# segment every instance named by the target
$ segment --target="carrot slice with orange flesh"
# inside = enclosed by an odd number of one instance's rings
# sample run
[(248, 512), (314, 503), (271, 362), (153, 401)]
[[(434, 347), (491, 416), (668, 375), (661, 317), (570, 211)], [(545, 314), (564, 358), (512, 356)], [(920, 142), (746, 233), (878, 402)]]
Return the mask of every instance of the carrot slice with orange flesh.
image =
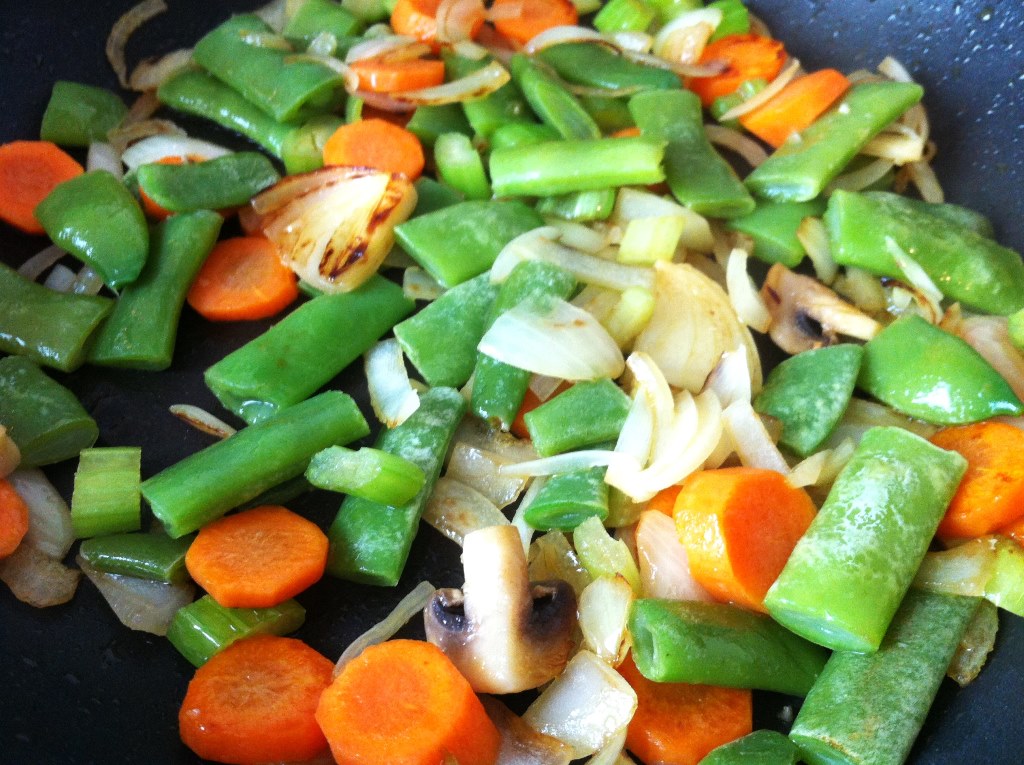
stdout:
[[(171, 211), (165, 209), (148, 196), (140, 186), (139, 191), (139, 196), (143, 209), (147, 216), (155, 220), (163, 220), (173, 214)], [(179, 156), (167, 156), (158, 160), (153, 164), (168, 165), (182, 165), (187, 161), (185, 157)]]
[(395, 34), (409, 36), (425, 42), (433, 42), (436, 37), (437, 26), (436, 17), (441, 0), (397, 0), (392, 11), (390, 19), (391, 27)]
[(260, 319), (275, 315), (298, 297), (297, 279), (294, 273), (282, 263), (275, 244), (263, 236), (247, 236), (223, 240), (216, 245), (205, 261), (187, 295), (188, 304), (201, 315), (212, 321), (232, 321)]
[(8, 481), (0, 478), (0, 558), (4, 558), (11, 554), (17, 549), (29, 528), (29, 511), (25, 502)]
[(626, 743), (628, 749), (646, 763), (672, 763), (676, 765), (696, 765), (713, 749), (750, 733), (752, 729), (752, 694), (750, 690), (681, 683), (660, 683), (649, 680), (639, 673), (630, 654), (617, 670), (634, 690), (638, 699), (637, 709), (628, 727)]
[(338, 128), (325, 143), (323, 154), (325, 165), (340, 165), (368, 167), (388, 172), (402, 174), (414, 181), (422, 172), (425, 161), (422, 145), (417, 137), (407, 129), (380, 119), (367, 119), (344, 125)]
[(57, 185), (84, 173), (83, 167), (71, 157), (53, 143), (44, 141), (14, 141), (0, 146), (0, 218), (27, 233), (42, 234), (46, 232), (34, 216), (34, 209)]
[(578, 12), (574, 4), (568, 0), (495, 0), (491, 8), (491, 17), (498, 32), (506, 38), (521, 44), (525, 44), (538, 34), (550, 28), (558, 26), (575, 26), (578, 22)]
[(197, 670), (189, 685), (179, 713), (179, 730), (182, 741), (203, 759), (242, 765), (273, 762), (295, 762), (308, 760), (327, 750), (327, 742), (315, 719), (316, 706), (322, 693), (332, 681), (333, 662), (299, 640), (259, 634), (236, 642), (214, 656)]
[(806, 491), (789, 485), (784, 476), (776, 471), (743, 467), (701, 471), (690, 475), (683, 482), (673, 512), (680, 539), (687, 551), (691, 572), (696, 580), (718, 599), (763, 612), (764, 596), (783, 568), (797, 542), (815, 517), (815, 506)]
[(750, 132), (777, 149), (792, 135), (806, 129), (849, 89), (851, 83), (843, 74), (833, 69), (825, 69), (798, 78), (790, 82), (778, 93), (762, 105), (739, 117), (739, 122)]
[(1016, 521), (1024, 516), (1024, 432), (1008, 424), (999, 422), (983, 422), (941, 430), (931, 438), (932, 443), (944, 449), (955, 451), (967, 459), (968, 467), (937, 531), (938, 536), (943, 539), (978, 537), (990, 533)]
[(349, 67), (358, 77), (359, 86), (361, 90), (384, 94), (417, 90), (442, 84), (444, 80), (444, 65), (442, 61), (434, 59), (399, 59), (371, 58), (353, 62)]
[(756, 79), (772, 80), (780, 73), (786, 57), (783, 44), (771, 38), (748, 34), (726, 36), (706, 46), (700, 60), (703, 65), (721, 61), (727, 68), (721, 73), (710, 77), (690, 78), (688, 88), (698, 95), (705, 107), (710, 107), (716, 98), (734, 93), (745, 81)]
[(673, 516), (675, 504), (676, 500), (681, 489), (680, 485), (673, 485), (662, 490), (649, 500), (646, 509), (651, 510), (656, 510), (669, 516)]
[(427, 642), (408, 640), (392, 640), (367, 649), (347, 665), (322, 695), (316, 715), (338, 765), (366, 765), (385, 762), (391, 765), (438, 765), (451, 756), (461, 765), (494, 765), (501, 737), (468, 682), (439, 648)]
[(322, 577), (326, 564), (328, 549), (327, 536), (314, 524), (281, 506), (263, 506), (222, 518), (202, 528), (186, 554), (186, 567), (194, 580), (201, 586), (222, 606), (244, 608), (272, 607), (308, 588)]

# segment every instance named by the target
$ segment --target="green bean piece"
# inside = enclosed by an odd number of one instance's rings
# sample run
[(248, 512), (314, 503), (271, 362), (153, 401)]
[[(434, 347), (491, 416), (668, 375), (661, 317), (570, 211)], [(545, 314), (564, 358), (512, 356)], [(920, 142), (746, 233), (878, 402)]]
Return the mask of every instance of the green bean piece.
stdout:
[(836, 652), (807, 696), (793, 725), (790, 736), (808, 765), (898, 765), (904, 762), (924, 721), (959, 642), (978, 607), (979, 599), (958, 596), (912, 591), (907, 597), (895, 618), (879, 650), (873, 654)]
[(820, 195), (828, 184), (838, 176), (847, 165), (873, 137), (921, 99), (924, 90), (917, 84), (896, 82), (858, 84), (852, 87), (842, 100), (801, 133), (799, 139), (786, 142), (747, 177), (746, 184), (758, 197), (783, 202), (808, 201)]
[(77, 369), (86, 360), (88, 343), (93, 332), (113, 307), (113, 301), (103, 297), (58, 293), (23, 277), (14, 270), (0, 262), (0, 303), (3, 307), (0, 317), (0, 351), (26, 356), (39, 364), (67, 372)]
[(271, 33), (270, 27), (252, 13), (232, 17), (208, 33), (195, 45), (193, 60), (212, 74), (238, 91), (244, 97), (279, 122), (299, 122), (314, 115), (331, 111), (341, 103), (343, 91), (341, 75), (324, 65), (297, 57), (291, 52), (261, 46), (252, 38)]
[(141, 447), (106, 447), (85, 449), (81, 452), (78, 467), (75, 474), (71, 510), (72, 524), (76, 538), (85, 538), (117, 533), (137, 531), (141, 528), (140, 484), (141, 480)]
[(98, 427), (72, 392), (49, 377), (30, 359), (20, 356), (0, 357), (0, 425), (4, 426), (21, 453), (21, 468), (30, 468), (54, 463), (77, 456), (82, 450), (92, 446), (98, 437)]
[(407, 221), (395, 227), (395, 235), (398, 242), (409, 255), (444, 287), (451, 288), (489, 270), (504, 246), (521, 234), (543, 225), (543, 219), (532, 209), (517, 201), (466, 201)]
[(707, 138), (703, 124), (703, 114), (700, 99), (687, 89), (665, 92), (648, 92), (635, 95), (628, 102), (629, 109), (643, 136), (668, 141), (665, 153), (665, 173), (670, 190), (677, 201), (702, 215), (729, 218), (750, 214), (755, 208), (755, 202), (730, 166), (717, 152)]
[(418, 217), (465, 201), (464, 195), (454, 189), (429, 177), (423, 176), (416, 181), (414, 185), (417, 193), (417, 202), (411, 217)]
[(497, 128), (490, 137), (490, 149), (504, 149), (532, 145), (558, 139), (559, 135), (554, 129), (547, 125), (541, 124), (515, 123), (507, 123)]
[(289, 175), (313, 171), (323, 166), (323, 149), (327, 141), (344, 122), (339, 116), (331, 114), (314, 117), (301, 126), (290, 131), (285, 138), (280, 149), (280, 157)]
[(703, 7), (703, 0), (648, 0), (648, 2), (658, 10), (662, 23), (666, 23), (683, 13)]
[(768, 263), (781, 263), (788, 268), (795, 268), (803, 259), (806, 254), (805, 248), (797, 237), (797, 231), (806, 217), (820, 217), (825, 210), (825, 201), (816, 199), (806, 202), (759, 202), (752, 213), (729, 220), (725, 227), (749, 235), (754, 241), (753, 255)]
[(142, 494), (170, 536), (177, 538), (193, 531), (273, 487), (304, 472), (313, 454), (330, 446), (342, 445), (368, 434), (368, 425), (351, 397), (337, 391), (328, 391), (290, 407), (269, 420), (247, 427), (164, 470), (142, 483)]
[(35, 208), (35, 215), (54, 243), (92, 268), (113, 290), (135, 281), (142, 270), (148, 253), (148, 231), (145, 218), (139, 204), (123, 184), (110, 173), (99, 170), (88, 172), (59, 185)]
[(207, 385), (222, 404), (251, 424), (260, 422), (305, 399), (323, 386), (367, 350), (397, 322), (413, 310), (413, 302), (404, 297), (401, 287), (377, 275), (352, 292), (320, 295), (302, 305), (268, 330), (207, 369), (204, 378)]
[(630, 399), (612, 380), (605, 378), (599, 380), (579, 382), (526, 414), (524, 419), (535, 449), (540, 456), (548, 456), (580, 449), (600, 443), (616, 440), (625, 422), (630, 406)]
[(91, 142), (106, 141), (108, 133), (120, 124), (128, 111), (122, 100), (115, 94), (103, 88), (59, 79), (54, 86), (41, 122), (40, 139), (64, 146), (87, 147)]
[(450, 441), (466, 410), (465, 400), (456, 390), (449, 388), (432, 388), (420, 396), (420, 406), (405, 422), (393, 429), (383, 430), (374, 447), (407, 460), (418, 466), (426, 477), (423, 487), (411, 501), (399, 506), (392, 506), (353, 496), (346, 497), (328, 533), (331, 544), (327, 571), (339, 578), (375, 585), (394, 586), (401, 576), (424, 508), (440, 473)]
[(238, 152), (202, 162), (175, 165), (158, 163), (144, 164), (137, 169), (139, 186), (152, 200), (165, 209), (175, 212), (223, 209), (247, 204), (254, 195), (277, 182), (280, 177), (269, 160), (264, 155), (253, 152)]
[(363, 447), (356, 451), (335, 445), (314, 455), (305, 474), (312, 485), (318, 488), (347, 494), (390, 506), (402, 505), (412, 500), (423, 487), (425, 476), (419, 466), (399, 456), (376, 449)]
[(305, 620), (305, 609), (294, 600), (288, 600), (269, 608), (228, 608), (221, 606), (208, 594), (181, 609), (173, 617), (167, 633), (168, 640), (193, 666), (200, 667), (214, 655), (238, 640), (259, 634), (285, 635), (298, 629)]
[[(529, 107), (514, 82), (510, 81), (496, 91), (482, 98), (462, 102), (462, 108), (469, 123), (475, 133), (486, 140), (500, 127), (507, 124), (534, 123)], [(477, 61), (455, 55), (445, 55), (446, 79), (451, 80), (463, 78), (491, 63), (488, 58)]]
[(958, 229), (966, 229), (991, 240), (995, 235), (993, 224), (985, 215), (972, 209), (952, 203), (931, 203), (905, 196), (875, 191), (863, 192), (868, 198), (883, 201), (893, 201), (892, 196), (905, 205), (908, 210), (928, 213), (943, 219)]
[(221, 126), (245, 136), (275, 156), (282, 156), (286, 144), (296, 126), (281, 123), (247, 100), (235, 90), (206, 72), (188, 69), (171, 77), (162, 83), (157, 91), (158, 100), (163, 104), (178, 111), (207, 119)]
[(385, 0), (341, 0), (341, 6), (350, 12), (365, 24), (371, 24), (382, 21), (386, 21), (390, 15), (390, 11)]
[[(495, 426), (508, 431), (521, 406), (531, 375), (526, 371), (479, 353), (475, 368), (471, 407), (474, 414)], [(502, 284), (493, 306), (487, 327), (502, 313), (527, 300), (546, 296), (567, 298), (576, 290), (576, 279), (559, 267), (540, 261), (524, 261), (517, 265)]]
[(509, 67), (514, 80), (519, 87), (531, 108), (538, 117), (565, 139), (599, 139), (602, 131), (575, 97), (533, 59), (523, 54), (517, 54), (512, 57)]
[(714, 2), (708, 3), (706, 7), (721, 10), (723, 14), (722, 20), (716, 28), (714, 33), (709, 39), (710, 43), (729, 35), (746, 34), (750, 32), (750, 20), (748, 10), (741, 0), (715, 0)]
[(838, 264), (858, 267), (881, 276), (905, 278), (893, 252), (901, 250), (914, 260), (946, 295), (967, 305), (985, 312), (1005, 315), (1024, 307), (1024, 265), (1019, 254), (968, 228), (950, 217), (963, 218), (963, 213), (953, 208), (930, 206), (886, 192), (861, 193), (837, 191), (831, 196), (825, 217), (833, 256)]
[(603, 522), (609, 517), (609, 486), (604, 482), (605, 466), (552, 475), (545, 483), (524, 514), (525, 521), (532, 528), (545, 531), (553, 529), (572, 531), (587, 518), (594, 517)]
[(416, 135), (425, 146), (433, 146), (441, 135), (448, 133), (458, 133), (472, 138), (473, 130), (466, 118), (463, 110), (459, 104), (446, 104), (434, 106), (421, 106), (417, 107), (405, 128)]
[(850, 401), (857, 379), (863, 355), (863, 346), (851, 344), (837, 344), (804, 352), (786, 359), (772, 370), (753, 403), (756, 411), (775, 418), (783, 425), (779, 442), (801, 456), (807, 456), (819, 448), (837, 426)]
[(559, 218), (564, 220), (582, 222), (601, 220), (606, 220), (614, 210), (616, 191), (613, 187), (592, 191), (576, 192), (563, 195), (545, 197), (538, 200), (535, 210), (542, 215)]
[(774, 691), (802, 696), (807, 694), (825, 665), (828, 654), (826, 650), (793, 634), (767, 616), (723, 603), (642, 599), (634, 601), (629, 620), (629, 628), (634, 641), (633, 658), (640, 672), (646, 677), (657, 682), (680, 682)]
[(156, 370), (170, 368), (174, 351), (179, 317), (190, 285), (216, 242), (223, 220), (219, 214), (206, 210), (172, 216), (153, 227), (150, 237), (150, 254), (140, 277), (124, 289), (111, 314), (100, 328), (89, 355), (90, 364)]
[(599, 31), (606, 34), (629, 31), (644, 32), (651, 26), (658, 14), (656, 9), (643, 0), (609, 0), (593, 18), (593, 26)]
[(491, 284), (488, 274), (484, 273), (447, 291), (415, 314), (394, 326), (394, 333), (406, 356), (428, 384), (434, 386), (461, 387), (471, 377), (476, 361), (477, 353), (476, 348), (486, 329), (492, 306), (498, 292), (498, 285)]
[(355, 15), (332, 0), (302, 0), (285, 25), (282, 33), (285, 38), (294, 44), (301, 44), (303, 48), (324, 32), (332, 35), (337, 39), (358, 35), (362, 32), (363, 24)]
[(1020, 415), (1024, 407), (1007, 382), (987, 361), (962, 339), (944, 331), (916, 315), (901, 317), (884, 329), (864, 347), (864, 356), (857, 386), (901, 413), (936, 424), (948, 425), (976, 422), (1000, 415)]
[(966, 460), (956, 452), (944, 451), (904, 429), (880, 426), (867, 431), (814, 521), (797, 545), (763, 602), (774, 619), (799, 635), (836, 650), (876, 651), (925, 554), (928, 546), (966, 468)]
[(603, 44), (580, 42), (576, 43), (564, 43), (548, 47), (536, 54), (539, 59), (553, 68), (562, 79), (570, 83), (613, 91), (632, 89), (641, 90), (674, 90), (680, 88), (680, 80), (671, 71), (633, 62)]
[(593, 95), (581, 95), (577, 97), (581, 104), (604, 133), (608, 134), (634, 127), (634, 122), (625, 99)]
[(800, 760), (797, 748), (789, 738), (777, 731), (761, 729), (721, 746), (713, 750), (700, 761), (699, 765), (798, 765)]
[(456, 190), (470, 200), (487, 200), (491, 198), (491, 189), (481, 157), (473, 145), (469, 137), (461, 133), (445, 133), (438, 138), (434, 146), (434, 159), (439, 177), (442, 182)]
[(185, 562), (185, 556), (194, 536), (187, 536), (177, 539), (172, 539), (164, 534), (155, 532), (150, 533), (139, 532), (114, 534), (84, 540), (80, 547), (80, 554), (93, 567), (104, 572), (169, 583), (183, 583), (188, 577)]
[(546, 196), (603, 189), (625, 185), (647, 185), (661, 182), (666, 178), (661, 165), (665, 152), (666, 142), (642, 137), (586, 140), (566, 140), (493, 151), (490, 158), (490, 170), (493, 189), (496, 196)]

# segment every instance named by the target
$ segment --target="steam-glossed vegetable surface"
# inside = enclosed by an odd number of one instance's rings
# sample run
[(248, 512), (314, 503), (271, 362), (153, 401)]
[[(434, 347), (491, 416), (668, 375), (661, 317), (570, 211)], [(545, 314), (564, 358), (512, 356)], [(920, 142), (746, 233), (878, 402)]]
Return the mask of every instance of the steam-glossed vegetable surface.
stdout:
[[(1024, 68), (1024, 9), (1010, 0), (906, 3), (889, 0), (751, 0), (750, 4), (807, 69), (874, 67), (887, 53), (899, 57), (922, 84), (939, 153), (934, 165), (951, 201), (969, 206), (991, 217), (1000, 243), (1024, 250), (1024, 204), (1015, 192), (1024, 182), (1024, 138), (1018, 125), (1024, 97), (1017, 76)], [(11, 763), (140, 763), (183, 765), (201, 761), (180, 742), (176, 715), (193, 670), (163, 637), (124, 629), (95, 589), (85, 581), (69, 605), (37, 611), (0, 591), (0, 760)], [(167, 414), (170, 404), (191, 403), (223, 415), (224, 409), (203, 382), (202, 371), (262, 333), (271, 321), (231, 324), (207, 322), (187, 307), (183, 310), (171, 369), (164, 374), (89, 365), (54, 377), (73, 391), (99, 426), (104, 445), (141, 445), (144, 479), (208, 445), (213, 440)], [(39, 0), (14, 7), (0, 5), (0, 143), (35, 136), (53, 82), (62, 79), (116, 88), (117, 82), (103, 55), (103, 43), (114, 21), (133, 3), (122, 0), (86, 1)], [(944, 685), (909, 761), (929, 764), (1018, 761), (1024, 709), (1019, 702), (1024, 686), (1019, 668), (1024, 662), (1024, 622), (1002, 614), (996, 649), (979, 678), (961, 692)], [(423, 525), (411, 549), (404, 573), (396, 588), (370, 587), (327, 577), (300, 596), (307, 620), (296, 635), (333, 660), (364, 629), (380, 621), (416, 583), (426, 578), (439, 587), (461, 588), (465, 577), (455, 544)], [(232, 12), (250, 11), (252, 3), (168, 0), (169, 11), (140, 30), (128, 45), (128, 62), (193, 43)], [(4, 224), (0, 228), (0, 260), (15, 267), (44, 245)], [(786, 728), (788, 697), (754, 693), (754, 727)], [(339, 499), (319, 491), (288, 504), (326, 529), (338, 508)], [(355, 363), (330, 385), (354, 395), (366, 415), (371, 411), (360, 363)], [(241, 150), (253, 148), (233, 135), (196, 121), (181, 120), (191, 134)], [(48, 471), (63, 496), (72, 497), (74, 461)], [(829, 327), (795, 326), (797, 343)], [(422, 638), (422, 629), (415, 621), (399, 636)], [(319, 262), (301, 260), (314, 270)]]

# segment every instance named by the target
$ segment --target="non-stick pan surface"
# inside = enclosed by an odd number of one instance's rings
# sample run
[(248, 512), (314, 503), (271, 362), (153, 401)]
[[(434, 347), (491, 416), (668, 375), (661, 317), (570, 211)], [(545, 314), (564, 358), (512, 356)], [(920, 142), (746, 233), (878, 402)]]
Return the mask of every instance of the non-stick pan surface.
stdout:
[[(900, 58), (927, 89), (926, 99), (940, 153), (936, 166), (950, 200), (971, 206), (991, 216), (1003, 243), (1024, 250), (1024, 6), (1017, 0), (928, 0), (751, 0), (751, 4), (808, 69), (829, 65), (846, 71), (876, 64), (888, 53)], [(91, 584), (84, 580), (71, 604), (41, 611), (19, 603), (0, 586), (0, 763), (5, 765), (198, 763), (178, 739), (175, 716), (192, 669), (165, 640), (122, 628)], [(60, 379), (74, 389), (101, 426), (101, 445), (142, 445), (145, 476), (204, 446), (208, 440), (169, 416), (167, 406), (184, 401), (220, 411), (201, 381), (202, 369), (263, 330), (262, 324), (210, 325), (185, 308), (173, 369), (161, 374), (129, 373), (87, 368)], [(131, 0), (0, 0), (0, 142), (35, 137), (52, 81), (63, 78), (113, 87), (117, 85), (103, 57), (103, 43), (114, 20), (131, 4)], [(983, 763), (1005, 765), (1024, 762), (1024, 621), (1004, 617), (995, 651), (979, 679), (963, 691), (945, 684), (910, 761), (924, 765)], [(328, 578), (299, 598), (309, 612), (299, 636), (331, 658), (366, 627), (380, 619), (415, 582), (425, 578), (440, 586), (461, 585), (457, 547), (425, 527), (417, 540), (405, 576), (397, 589), (360, 587)], [(170, 11), (143, 29), (129, 45), (129, 60), (189, 45), (227, 14), (252, 7), (238, 0), (168, 0)], [(15, 265), (44, 244), (0, 224), (0, 258)], [(756, 715), (758, 724), (784, 728), (780, 715), (786, 699), (761, 694)], [(337, 500), (318, 494), (295, 505), (326, 526), (336, 510)], [(353, 371), (334, 382), (365, 402), (365, 385)], [(48, 471), (64, 494), (70, 496), (72, 464)], [(231, 140), (225, 133), (196, 128), (216, 140)]]

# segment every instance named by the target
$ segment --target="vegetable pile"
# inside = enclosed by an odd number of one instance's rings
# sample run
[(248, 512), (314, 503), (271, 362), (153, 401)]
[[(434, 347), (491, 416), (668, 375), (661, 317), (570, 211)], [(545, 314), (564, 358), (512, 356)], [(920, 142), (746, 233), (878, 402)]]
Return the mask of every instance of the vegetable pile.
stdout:
[[(53, 243), (16, 268), (0, 265), (0, 541), (0, 578), (20, 601), (44, 608), (69, 602), (83, 572), (126, 627), (164, 637), (196, 670), (179, 707), (180, 740), (201, 758), (224, 763), (648, 763), (903, 763), (945, 676), (970, 684), (997, 640), (997, 608), (1024, 617), (1024, 264), (979, 213), (947, 202), (929, 163), (935, 153), (921, 88), (894, 58), (867, 72), (807, 71), (739, 0), (494, 0), (283, 0), (225, 20), (186, 49), (128, 69), (124, 48), (135, 30), (166, 10), (162, 0), (145, 0), (114, 24), (106, 54), (133, 102), (86, 83), (57, 81), (41, 119), (40, 138), (0, 145), (0, 221)], [(65, 384), (82, 366), (174, 375), (185, 351), (175, 339), (183, 310), (213, 323), (266, 321), (204, 371), (203, 383), (221, 407), (212, 413), (185, 401), (168, 411), (203, 432), (206, 446), (172, 464), (154, 464), (145, 449), (105, 430)], [(394, 611), (362, 636), (315, 648), (291, 636), (305, 621), (304, 595), (333, 578), (367, 601), (382, 587), (408, 590)], [(461, 548), (459, 579), (413, 586), (403, 575), (415, 548)], [(795, 696), (782, 732), (754, 729), (755, 690)], [(78, 460), (69, 506), (40, 468)], [(241, 143), (187, 135), (196, 117), (238, 134)], [(306, 511), (308, 493), (337, 497), (332, 519)], [(361, 359), (368, 397), (338, 388)]]

